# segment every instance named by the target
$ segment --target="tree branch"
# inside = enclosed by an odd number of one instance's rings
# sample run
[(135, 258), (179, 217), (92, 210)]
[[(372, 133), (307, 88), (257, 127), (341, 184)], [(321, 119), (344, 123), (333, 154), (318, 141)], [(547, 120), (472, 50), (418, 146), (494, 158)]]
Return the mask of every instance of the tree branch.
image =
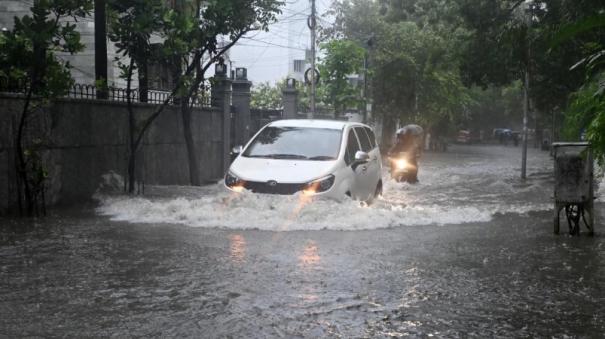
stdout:
[(240, 31), (236, 37), (219, 52), (214, 56), (210, 58), (206, 64), (202, 69), (203, 73), (205, 73), (210, 66), (215, 62), (217, 61), (220, 56), (221, 56), (227, 51), (234, 45), (238, 42), (241, 37), (249, 32), (255, 30), (251, 28), (247, 28)]
[(150, 116), (145, 120), (143, 124), (135, 142), (135, 148), (139, 148), (138, 147), (141, 141), (145, 132), (149, 127), (154, 120), (159, 116), (174, 97), (180, 88), (182, 84), (181, 85), (182, 78), (191, 74), (191, 72), (195, 69), (194, 62), (189, 64), (184, 74), (179, 77), (177, 84), (171, 92), (169, 96), (165, 99), (161, 106)]

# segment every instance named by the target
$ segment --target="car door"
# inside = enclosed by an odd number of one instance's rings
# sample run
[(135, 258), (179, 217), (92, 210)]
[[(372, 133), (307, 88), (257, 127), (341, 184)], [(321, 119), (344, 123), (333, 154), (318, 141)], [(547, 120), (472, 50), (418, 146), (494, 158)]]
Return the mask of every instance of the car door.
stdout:
[(347, 141), (344, 159), (345, 163), (347, 167), (347, 172), (350, 176), (349, 180), (350, 184), (348, 189), (352, 197), (357, 198), (363, 198), (362, 195), (363, 192), (361, 187), (363, 186), (362, 175), (364, 172), (361, 165), (357, 166), (354, 165), (355, 155), (357, 151), (361, 150), (359, 142), (353, 128), (350, 128), (347, 133)]
[(376, 172), (378, 164), (377, 163), (377, 157), (375, 153), (371, 142), (363, 126), (353, 127), (360, 144), (360, 149), (364, 152), (368, 153), (369, 157), (370, 157), (368, 162), (358, 166), (359, 171), (358, 176), (360, 180), (359, 185), (361, 195), (360, 197), (364, 200), (370, 198), (375, 191), (376, 187)]
[(372, 174), (373, 182), (374, 189), (378, 183), (381, 179), (382, 175), (382, 163), (380, 151), (378, 147), (374, 133), (370, 127), (364, 126), (363, 129), (365, 131), (371, 146), (371, 151), (369, 152), (370, 158), (370, 169)]

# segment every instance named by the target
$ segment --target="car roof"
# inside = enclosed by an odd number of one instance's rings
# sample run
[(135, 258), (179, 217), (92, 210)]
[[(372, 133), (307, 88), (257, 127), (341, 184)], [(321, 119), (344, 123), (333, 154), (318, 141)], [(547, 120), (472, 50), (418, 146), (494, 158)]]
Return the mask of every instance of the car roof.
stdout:
[(347, 126), (357, 126), (370, 127), (361, 123), (344, 121), (332, 120), (310, 119), (285, 119), (283, 120), (278, 120), (270, 123), (269, 126), (282, 127), (304, 127), (315, 128), (338, 129), (342, 129)]

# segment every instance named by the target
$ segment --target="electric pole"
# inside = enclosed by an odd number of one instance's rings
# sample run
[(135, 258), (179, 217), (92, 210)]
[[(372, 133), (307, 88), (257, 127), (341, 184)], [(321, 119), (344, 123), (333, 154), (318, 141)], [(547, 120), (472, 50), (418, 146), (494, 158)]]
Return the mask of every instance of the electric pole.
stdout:
[(311, 15), (308, 21), (308, 25), (311, 31), (311, 72), (311, 84), (310, 107), (310, 112), (308, 117), (313, 119), (316, 112), (316, 11), (315, 0), (311, 0)]
[(526, 15), (529, 14), (528, 20), (526, 23), (526, 33), (525, 37), (526, 41), (526, 62), (524, 76), (524, 87), (523, 110), (524, 115), (523, 120), (523, 132), (522, 161), (521, 178), (526, 179), (527, 156), (528, 130), (528, 112), (530, 108), (530, 92), (529, 85), (530, 79), (531, 41), (530, 37), (531, 29), (531, 25), (533, 18), (533, 7), (530, 2)]
[[(527, 125), (528, 121), (529, 99), (529, 59), (526, 68), (524, 78), (524, 87), (523, 110), (524, 114), (523, 121), (523, 140), (522, 161), (522, 165), (521, 178), (526, 179), (527, 150), (528, 136), (528, 130)], [(528, 58), (529, 56), (529, 45), (528, 47)]]

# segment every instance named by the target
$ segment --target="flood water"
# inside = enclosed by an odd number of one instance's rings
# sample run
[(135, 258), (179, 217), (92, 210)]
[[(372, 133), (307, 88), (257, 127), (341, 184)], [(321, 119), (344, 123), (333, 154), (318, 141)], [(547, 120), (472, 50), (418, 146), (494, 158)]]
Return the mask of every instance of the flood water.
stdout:
[(397, 183), (389, 179), (386, 169), (384, 175), (384, 196), (369, 207), (349, 199), (341, 202), (329, 200), (312, 200), (306, 196), (284, 196), (228, 193), (221, 183), (202, 188), (164, 187), (149, 188), (146, 197), (136, 198), (101, 196), (100, 214), (111, 216), (113, 220), (152, 223), (173, 223), (196, 227), (217, 227), (239, 229), (254, 229), (283, 231), (325, 229), (348, 230), (370, 229), (405, 226), (457, 224), (462, 223), (490, 221), (494, 215), (511, 212), (520, 213), (529, 211), (550, 210), (552, 206), (552, 161), (546, 152), (532, 152), (533, 160), (528, 163), (528, 181), (520, 181), (520, 148), (482, 147), (458, 147), (448, 153), (426, 153), (421, 160), (419, 176), (420, 184)]
[(129, 198), (103, 194), (95, 206), (58, 211), (44, 220), (30, 221), (0, 219), (3, 226), (0, 236), (0, 337), (255, 337), (503, 337), (601, 337), (605, 331), (605, 241), (602, 236), (604, 203), (598, 203), (599, 215), (595, 237), (552, 235), (552, 165), (547, 153), (530, 150), (529, 180), (519, 181), (519, 148), (459, 146), (444, 154), (424, 154), (418, 186), (385, 182), (385, 196), (369, 208), (354, 201), (307, 201), (296, 196), (286, 200), (273, 196), (233, 196), (216, 185), (199, 189), (177, 187), (149, 188), (145, 197)]

